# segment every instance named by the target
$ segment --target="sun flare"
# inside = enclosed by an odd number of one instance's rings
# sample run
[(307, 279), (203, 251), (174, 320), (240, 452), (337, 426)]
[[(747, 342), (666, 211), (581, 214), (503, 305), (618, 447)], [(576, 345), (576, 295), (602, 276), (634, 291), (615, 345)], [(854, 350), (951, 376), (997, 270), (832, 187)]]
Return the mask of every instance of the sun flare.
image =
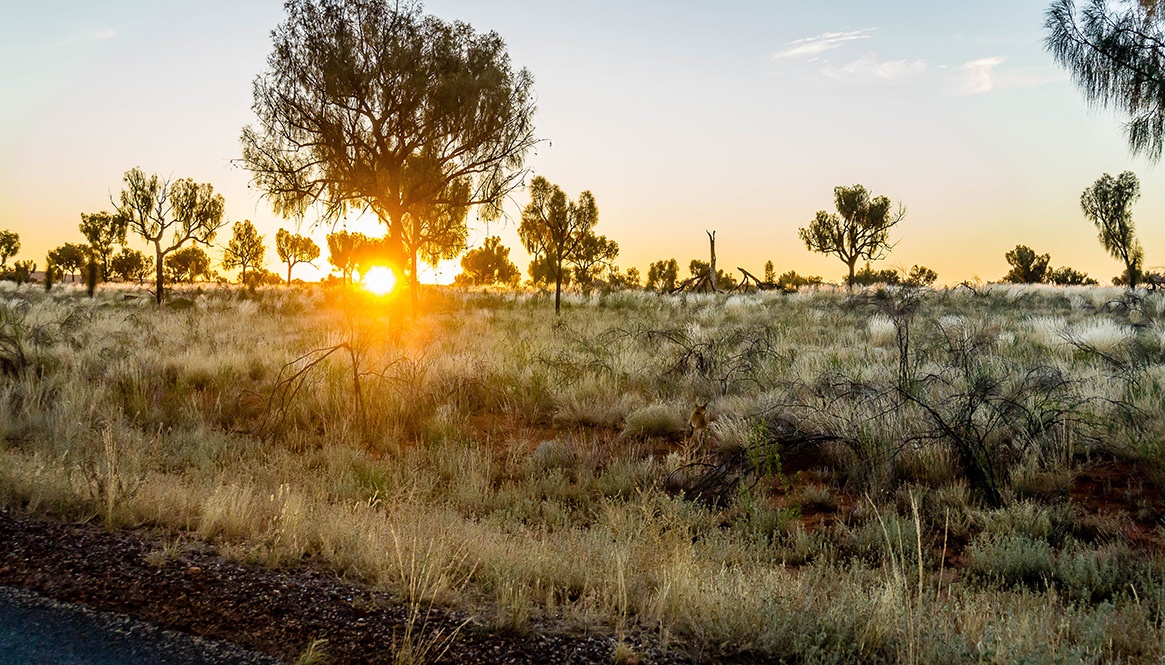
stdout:
[(372, 293), (379, 295), (387, 295), (393, 292), (397, 284), (397, 279), (393, 271), (387, 267), (375, 266), (369, 269), (363, 276), (362, 280), (364, 288)]

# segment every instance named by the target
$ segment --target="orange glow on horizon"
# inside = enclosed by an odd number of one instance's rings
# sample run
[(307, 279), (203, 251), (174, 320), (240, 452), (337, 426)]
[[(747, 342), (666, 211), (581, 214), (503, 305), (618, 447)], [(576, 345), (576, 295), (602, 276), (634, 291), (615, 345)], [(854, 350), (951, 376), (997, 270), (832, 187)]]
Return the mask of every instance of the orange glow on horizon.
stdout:
[(368, 291), (377, 295), (387, 295), (392, 293), (396, 288), (398, 281), (393, 271), (389, 268), (381, 266), (372, 266), (362, 277), (363, 288)]

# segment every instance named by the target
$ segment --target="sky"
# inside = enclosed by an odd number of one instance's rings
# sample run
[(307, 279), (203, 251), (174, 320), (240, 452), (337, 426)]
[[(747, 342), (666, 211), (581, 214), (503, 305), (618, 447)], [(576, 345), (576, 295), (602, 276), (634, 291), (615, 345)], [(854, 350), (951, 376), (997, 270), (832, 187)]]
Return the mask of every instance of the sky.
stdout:
[[(596, 0), (532, 3), (515, 0), (429, 0), (426, 12), (502, 35), (514, 64), (534, 74), (539, 145), (527, 165), (575, 197), (585, 189), (595, 194), (601, 216), (596, 231), (620, 243), (619, 266), (645, 269), (654, 260), (708, 258), (707, 230), (716, 230), (718, 265), (761, 273), (764, 263), (837, 282), (845, 270), (838, 259), (809, 253), (796, 233), (820, 210), (832, 210), (834, 186), (860, 184), (905, 206), (909, 214), (894, 231), (895, 249), (878, 267), (930, 266), (944, 283), (999, 279), (1008, 269), (1003, 253), (1020, 243), (1050, 254), (1052, 266), (1068, 265), (1107, 282), (1123, 268), (1105, 253), (1079, 207), (1079, 194), (1102, 174), (1134, 170), (1142, 180), (1143, 199), (1133, 208), (1148, 267), (1165, 266), (1165, 176), (1152, 163), (1129, 153), (1118, 114), (1091, 107), (1042, 47), (1045, 0), (985, 0), (973, 3), (850, 0), (816, 3), (774, 1)], [(265, 69), (271, 31), (285, 16), (279, 0), (172, 2), (129, 0), (34, 2), (0, 0), (0, 195), (0, 226), (20, 233), (23, 257), (42, 263), (48, 250), (65, 242), (80, 242), (80, 214), (110, 209), (124, 172), (137, 165), (147, 172), (211, 183), (226, 199), (226, 220), (252, 219), (269, 244), (269, 268), (281, 273), (273, 247), (277, 228), (300, 229), (324, 245), (325, 226), (276, 216), (239, 164), (241, 128), (253, 122), (251, 85)], [(470, 247), (499, 234), (523, 271), (529, 260), (515, 234), (526, 191), (512, 194), (505, 219), (487, 224), (470, 215)], [(311, 280), (327, 272), (326, 249), (317, 266), (297, 266), (295, 276)], [(455, 262), (429, 278), (448, 282), (458, 270)], [(371, 221), (351, 220), (349, 229), (380, 232)]]

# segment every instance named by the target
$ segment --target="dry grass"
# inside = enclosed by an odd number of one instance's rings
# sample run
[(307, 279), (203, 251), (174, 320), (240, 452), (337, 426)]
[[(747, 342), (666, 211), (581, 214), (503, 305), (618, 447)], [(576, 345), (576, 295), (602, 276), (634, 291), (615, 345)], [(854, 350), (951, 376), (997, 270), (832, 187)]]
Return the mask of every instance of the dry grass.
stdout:
[[(400, 663), (431, 660), (456, 634), (432, 635), (421, 618), (427, 606), (450, 605), (476, 609), (499, 630), (520, 633), (537, 624), (644, 635), (702, 653), (750, 652), (771, 660), (937, 662), (1157, 661), (1164, 653), (1162, 565), (1126, 547), (1117, 530), (1090, 536), (1064, 497), (1075, 465), (1114, 450), (1150, 469), (1161, 459), (1152, 431), (1110, 404), (1133, 403), (1148, 422), (1161, 419), (1162, 365), (1144, 354), (1130, 370), (1064, 341), (1078, 338), (1106, 355), (1134, 353), (1127, 340), (1157, 334), (1152, 326), (1131, 327), (1127, 315), (1098, 308), (1121, 294), (1101, 289), (1006, 289), (930, 293), (912, 328), (920, 374), (949, 370), (952, 360), (942, 343), (975, 340), (985, 372), (1011, 377), (1029, 367), (1052, 367), (1071, 382), (1082, 425), (1096, 423), (1100, 436), (1069, 428), (1039, 433), (1004, 422), (984, 441), (1007, 462), (1002, 509), (987, 508), (963, 478), (951, 447), (924, 437), (927, 415), (908, 406), (889, 411), (872, 390), (892, 385), (899, 373), (894, 322), (874, 308), (834, 291), (719, 297), (621, 293), (570, 298), (562, 321), (555, 321), (543, 297), (530, 294), (434, 294), (400, 343), (384, 336), (384, 313), (377, 301), (323, 290), (190, 291), (191, 308), (155, 310), (110, 287), (91, 302), (72, 290), (4, 292), (0, 304), (24, 320), (30, 372), (0, 382), (0, 501), (35, 512), (72, 518), (98, 517), (115, 526), (159, 525), (215, 544), (228, 556), (272, 566), (293, 567), (310, 554), (351, 579), (392, 589), (419, 613), (399, 641)], [(802, 486), (791, 496), (805, 506), (834, 513), (835, 521), (807, 530), (794, 506), (775, 506), (770, 492), (798, 482), (793, 471), (780, 483), (762, 483), (727, 507), (713, 508), (665, 492), (664, 481), (677, 467), (749, 446), (758, 420), (774, 416), (842, 437), (819, 456), (833, 485)], [(277, 418), (265, 417), (266, 400), (282, 368), (310, 350), (341, 343), (360, 348), (363, 418), (356, 409), (350, 360), (340, 354), (315, 368)], [(682, 447), (686, 409), (710, 398), (712, 447)], [(952, 578), (942, 556), (946, 541), (968, 542), (968, 572)], [(945, 405), (960, 387), (930, 383), (917, 388), (925, 398)], [(150, 554), (154, 566), (177, 557), (175, 544)], [(631, 663), (638, 654), (624, 641), (613, 657)]]

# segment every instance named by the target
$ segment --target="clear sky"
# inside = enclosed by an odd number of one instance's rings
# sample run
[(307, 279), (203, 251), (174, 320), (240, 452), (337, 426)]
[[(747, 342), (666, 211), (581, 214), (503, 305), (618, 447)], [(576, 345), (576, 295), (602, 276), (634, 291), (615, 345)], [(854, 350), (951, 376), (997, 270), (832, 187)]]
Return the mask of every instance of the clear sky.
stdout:
[[(429, 0), (426, 11), (503, 35), (514, 63), (533, 72), (538, 100), (537, 134), (545, 139), (528, 164), (573, 197), (586, 188), (595, 194), (600, 212), (599, 232), (620, 242), (620, 266), (645, 268), (652, 260), (707, 258), (706, 229), (716, 229), (719, 264), (759, 272), (764, 262), (837, 281), (845, 269), (838, 260), (808, 253), (796, 234), (820, 209), (832, 209), (832, 187), (857, 183), (905, 204), (910, 212), (893, 237), (901, 240), (885, 264), (906, 268), (918, 262), (939, 271), (941, 283), (971, 278), (998, 279), (1007, 271), (1003, 253), (1021, 242), (1105, 281), (1120, 272), (1079, 210), (1079, 193), (1102, 174), (1133, 170), (1141, 177), (1144, 196), (1134, 211), (1148, 266), (1165, 266), (1165, 176), (1128, 152), (1118, 116), (1090, 107), (1042, 48), (1044, 0), (984, 0), (972, 3), (848, 0), (825, 3), (772, 1), (602, 0), (532, 3), (515, 0)], [(33, 2), (0, 0), (0, 227), (20, 232), (24, 257), (43, 263), (46, 251), (64, 242), (79, 242), (80, 213), (108, 209), (128, 168), (211, 183), (226, 197), (228, 220), (252, 219), (267, 236), (272, 263), (275, 230), (296, 223), (276, 218), (237, 165), (240, 129), (251, 122), (251, 82), (264, 69), (272, 30), (284, 16), (279, 0), (168, 2), (130, 0)], [(528, 261), (514, 232), (525, 192), (518, 191), (509, 206), (510, 224), (491, 223), (523, 271)], [(471, 217), (471, 245), (479, 244), (487, 228)], [(314, 278), (311, 268), (296, 268), (297, 276)], [(314, 230), (321, 247), (326, 229)]]

